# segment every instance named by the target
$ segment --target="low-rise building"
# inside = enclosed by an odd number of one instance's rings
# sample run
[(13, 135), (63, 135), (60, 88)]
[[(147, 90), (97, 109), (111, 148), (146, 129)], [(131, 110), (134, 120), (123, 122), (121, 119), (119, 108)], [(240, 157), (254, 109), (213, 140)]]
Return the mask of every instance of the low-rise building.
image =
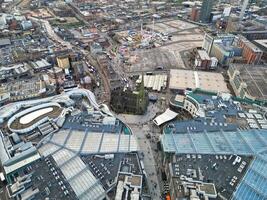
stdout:
[(210, 69), (212, 64), (214, 65), (212, 66), (216, 66), (216, 63), (212, 63), (212, 60), (211, 59), (205, 50), (197, 50), (197, 52), (195, 60), (195, 67), (199, 69), (206, 70)]
[(95, 55), (99, 53), (102, 53), (103, 49), (101, 45), (98, 43), (95, 42), (90, 45), (90, 49), (91, 53)]
[[(7, 190), (3, 191), (8, 198), (21, 199), (38, 199), (55, 198), (59, 200), (86, 199), (132, 199), (136, 200), (141, 199), (144, 193), (143, 188), (146, 183), (144, 180), (144, 172), (138, 152), (138, 146), (136, 138), (132, 133), (129, 127), (111, 114), (106, 105), (99, 106), (95, 99), (94, 94), (88, 90), (82, 89), (74, 89), (58, 95), (45, 98), (17, 102), (5, 105), (0, 107), (0, 159), (3, 166), (4, 173), (4, 177), (8, 183)], [(61, 147), (57, 146), (61, 143)]]
[(35, 71), (39, 71), (51, 68), (52, 66), (53, 65), (46, 60), (44, 59), (40, 59), (42, 60), (38, 60), (34, 62), (31, 62), (31, 65), (34, 70)]
[(29, 20), (24, 20), (21, 22), (21, 26), (23, 30), (28, 30), (32, 28), (33, 26), (31, 21)]
[(207, 91), (220, 92), (228, 92), (228, 90), (227, 85), (222, 74), (218, 73), (211, 72), (197, 71), (189, 70), (171, 69), (170, 71), (170, 75), (169, 88), (174, 91), (183, 92), (186, 90), (193, 90), (197, 88), (199, 88)]
[(267, 97), (267, 92), (266, 87), (267, 83), (266, 81), (267, 79), (266, 66), (262, 65), (256, 65), (236, 64), (231, 64), (229, 68), (227, 73), (228, 73), (230, 83), (236, 95), (237, 96), (243, 99), (247, 99), (258, 100), (266, 103)]
[[(195, 197), (192, 199), (200, 199), (197, 195), (203, 192), (197, 192), (200, 188), (208, 194), (212, 194), (214, 199), (217, 193), (221, 197), (219, 198), (237, 200), (250, 199), (256, 196), (260, 199), (265, 199), (266, 192), (263, 184), (267, 183), (263, 169), (266, 168), (267, 162), (266, 150), (264, 150), (267, 130), (253, 130), (224, 132), (223, 130), (212, 132), (203, 132), (196, 134), (189, 133), (179, 134), (175, 134), (171, 133), (165, 134), (161, 137), (161, 142), (164, 155), (164, 159), (163, 164), (169, 186), (170, 195), (175, 198), (186, 198)], [(207, 182), (212, 184), (205, 186)], [(213, 198), (210, 195), (208, 199)]]
[(242, 56), (242, 48), (238, 47), (235, 46), (231, 44), (232, 45), (225, 45), (221, 43), (214, 43), (214, 44), (211, 49), (210, 55), (215, 57), (219, 60), (218, 61), (222, 66), (229, 65), (229, 64), (233, 58)]
[(1, 38), (0, 41), (0, 47), (4, 47), (10, 45), (11, 43), (10, 39), (8, 38)]
[(39, 97), (46, 94), (47, 90), (46, 86), (42, 80), (38, 79), (33, 79), (31, 80), (22, 80), (14, 82), (10, 82), (7, 84), (0, 84), (0, 91), (5, 91), (3, 92), (9, 94), (9, 101), (17, 101)]
[(6, 67), (1, 67), (0, 70), (0, 81), (11, 79), (15, 79), (19, 77), (21, 77), (28, 74), (30, 70), (30, 68), (28, 64), (26, 63), (20, 63), (22, 64), (17, 64), (12, 66)]
[(263, 51), (262, 60), (266, 62), (267, 62), (267, 36), (266, 39), (262, 39), (254, 40), (253, 43), (257, 46)]
[(195, 62), (195, 67), (202, 69), (208, 69), (210, 65), (210, 63), (211, 61), (209, 56), (205, 50), (197, 50), (197, 52)]

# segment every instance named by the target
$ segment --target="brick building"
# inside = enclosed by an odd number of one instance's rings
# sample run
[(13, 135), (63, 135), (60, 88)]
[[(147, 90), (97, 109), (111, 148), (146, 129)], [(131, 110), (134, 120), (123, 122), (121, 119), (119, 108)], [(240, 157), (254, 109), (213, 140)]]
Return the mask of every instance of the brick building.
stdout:
[(247, 64), (258, 64), (261, 59), (262, 55), (263, 55), (263, 51), (251, 42), (248, 40), (243, 36), (239, 35), (238, 46), (242, 48), (243, 50), (242, 56), (246, 61)]

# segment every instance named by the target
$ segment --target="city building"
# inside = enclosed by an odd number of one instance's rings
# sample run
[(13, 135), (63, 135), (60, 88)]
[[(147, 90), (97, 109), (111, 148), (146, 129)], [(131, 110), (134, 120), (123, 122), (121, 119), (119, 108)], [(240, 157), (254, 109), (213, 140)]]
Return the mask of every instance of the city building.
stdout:
[(209, 55), (217, 58), (219, 63), (223, 66), (228, 65), (235, 59), (237, 58), (241, 58), (241, 62), (249, 64), (259, 64), (261, 60), (263, 53), (263, 51), (254, 44), (241, 35), (236, 36), (232, 34), (221, 34), (215, 35), (205, 34), (204, 40), (202, 46), (203, 49), (208, 52)]
[(263, 105), (265, 101), (265, 104), (267, 99), (266, 82), (266, 76), (267, 78), (266, 70), (266, 66), (262, 65), (258, 65), (238, 64), (231, 64), (229, 68), (227, 73), (228, 73), (230, 83), (235, 93), (235, 95), (243, 99), (248, 99), (257, 100), (263, 103)]
[(202, 45), (202, 47), (209, 55), (214, 41), (214, 36), (213, 36), (210, 34), (205, 33), (204, 39)]
[(212, 48), (215, 43), (218, 44), (222, 44), (226, 46), (229, 45), (233, 44), (234, 41), (236, 36), (232, 34), (223, 34), (213, 35), (206, 33), (204, 37), (203, 44), (202, 43), (202, 48), (210, 55)]
[(44, 95), (53, 93), (55, 88), (51, 87), (49, 92), (44, 82), (39, 78), (33, 78), (29, 80), (13, 81), (8, 83), (10, 84), (5, 84), (7, 83), (0, 84), (0, 93), (4, 93), (9, 94), (9, 101), (17, 101), (35, 98), (44, 96)]
[(6, 81), (10, 79), (12, 80), (20, 77), (27, 76), (28, 76), (30, 71), (30, 67), (29, 64), (25, 63), (20, 63), (22, 64), (18, 64), (11, 66), (1, 67), (0, 70), (0, 81)]
[(239, 31), (241, 29), (240, 18), (237, 16), (232, 15), (230, 16), (229, 17), (227, 21), (226, 31), (227, 33), (231, 33)]
[(132, 134), (131, 129), (111, 114), (106, 105), (100, 105), (96, 102), (94, 94), (91, 91), (83, 89), (74, 89), (58, 95), (45, 98), (25, 101), (21, 101), (5, 105), (0, 108), (0, 123), (1, 127), (0, 132), (0, 157), (4, 172), (4, 177), (8, 183), (4, 194), (10, 198), (40, 199), (53, 198), (65, 200), (78, 199), (113, 199), (124, 198), (139, 199), (143, 196), (144, 178), (144, 172), (140, 162), (137, 140)]
[(255, 45), (259, 47), (263, 52), (262, 59), (266, 64), (267, 60), (267, 39), (260, 39), (252, 41)]
[(249, 0), (244, 0), (243, 3), (242, 8), (240, 14), (240, 20), (243, 20), (245, 13), (246, 10), (249, 3)]
[(195, 60), (195, 68), (205, 70), (213, 69), (217, 68), (218, 60), (216, 57), (210, 57), (205, 50), (197, 50), (197, 52)]
[(192, 6), (191, 16), (191, 20), (194, 21), (199, 21), (200, 9), (198, 7), (194, 6), (193, 8)]
[(253, 31), (243, 31), (241, 34), (246, 38), (251, 41), (254, 40), (267, 39), (267, 34), (266, 30), (255, 30)]
[(33, 26), (31, 21), (29, 20), (24, 20), (21, 22), (21, 26), (23, 30), (28, 30), (32, 28), (32, 26)]
[(0, 47), (4, 47), (10, 45), (11, 43), (10, 39), (6, 38), (1, 38), (0, 41)]
[(160, 92), (165, 89), (166, 89), (167, 84), (167, 80), (168, 78), (166, 74), (154, 74), (150, 75), (139, 75), (139, 77), (136, 82), (136, 84), (140, 84), (142, 81), (142, 77), (144, 80), (144, 87), (149, 90), (151, 91), (155, 91)]
[(102, 53), (103, 49), (101, 45), (98, 43), (95, 42), (91, 44), (90, 47), (90, 52), (95, 55), (99, 53)]
[(197, 50), (197, 52), (195, 60), (195, 67), (201, 69), (209, 69), (209, 67), (211, 64), (211, 60), (209, 56), (205, 50)]
[(188, 70), (170, 69), (170, 74), (169, 89), (176, 91), (183, 92), (187, 90), (193, 90), (197, 88), (199, 88), (207, 91), (220, 92), (227, 92), (229, 91), (227, 87), (227, 85), (222, 74), (218, 73), (210, 72), (198, 71)]
[[(178, 133), (185, 133), (189, 130), (193, 133), (197, 133), (205, 131), (217, 131), (221, 130), (228, 131), (234, 131), (238, 129), (242, 130), (247, 129), (267, 129), (267, 122), (265, 119), (265, 110), (262, 103), (258, 101), (243, 99), (233, 96), (228, 93), (217, 93), (198, 89), (192, 91), (188, 91), (184, 94), (176, 94), (171, 97), (169, 103), (169, 108), (162, 114), (156, 117), (153, 121), (158, 127), (167, 122), (171, 121), (163, 128), (163, 132), (170, 133), (168, 132)], [(182, 117), (179, 116), (184, 116), (186, 120), (175, 120)], [(246, 107), (242, 107), (245, 103)]]
[(64, 69), (69, 69), (70, 67), (70, 60), (68, 56), (67, 57), (65, 56), (60, 56), (62, 57), (57, 57), (56, 61), (57, 59), (57, 64), (59, 68)]
[(247, 64), (259, 64), (262, 56), (263, 55), (263, 51), (254, 44), (248, 40), (243, 36), (242, 35), (238, 35), (239, 40), (237, 45), (241, 48), (243, 49), (242, 55), (244, 59), (245, 59)]
[(200, 22), (205, 23), (209, 23), (211, 20), (211, 14), (213, 3), (213, 1), (211, 0), (203, 0), (201, 8), (200, 17)]
[(52, 68), (52, 64), (47, 61), (48, 60), (42, 59), (40, 60), (36, 60), (38, 61), (32, 62), (30, 63), (35, 72), (36, 72), (49, 69)]
[[(267, 165), (266, 142), (267, 130), (257, 130), (235, 131), (227, 132), (223, 131), (211, 132), (203, 132), (196, 134), (192, 134), (189, 129), (189, 133), (179, 134), (173, 134), (172, 132), (165, 134), (161, 137), (161, 143), (165, 158), (163, 163), (170, 189), (170, 195), (173, 197), (188, 197), (192, 196), (196, 199), (200, 199), (200, 196), (194, 197), (196, 195), (200, 195), (205, 196), (206, 192), (198, 192), (202, 189), (207, 191), (207, 195), (211, 194), (215, 196), (219, 193), (221, 198), (236, 200), (251, 199), (255, 197), (258, 199), (265, 199), (266, 195), (265, 185), (267, 184), (265, 177), (264, 170)], [(207, 182), (211, 184), (206, 186)]]
[[(193, 118), (191, 119), (179, 121), (180, 120), (174, 120), (169, 123), (163, 128), (163, 132), (185, 133), (189, 130), (192, 132), (196, 133), (204, 131), (217, 131), (221, 129), (226, 131), (230, 131), (238, 129), (237, 123), (232, 123), (231, 120), (234, 119), (233, 121), (237, 121), (237, 114), (239, 107), (239, 105), (233, 102), (231, 95), (224, 93), (218, 94), (210, 92), (200, 90), (196, 90), (192, 92), (189, 92), (185, 95), (176, 95), (171, 98), (170, 103), (170, 108), (174, 111), (178, 113), (188, 113)], [(246, 125), (245, 123), (241, 126), (245, 129)]]
[(214, 43), (211, 49), (210, 55), (215, 57), (218, 59), (218, 63), (222, 66), (227, 66), (231, 63), (233, 59), (238, 57), (242, 57), (242, 53), (243, 49), (241, 47), (237, 47), (235, 44), (227, 43), (226, 44), (214, 42)]

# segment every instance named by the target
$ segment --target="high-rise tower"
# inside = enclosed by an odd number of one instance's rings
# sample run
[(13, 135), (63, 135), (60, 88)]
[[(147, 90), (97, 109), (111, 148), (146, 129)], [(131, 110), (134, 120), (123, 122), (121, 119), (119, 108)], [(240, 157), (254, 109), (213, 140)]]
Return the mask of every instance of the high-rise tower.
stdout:
[(203, 0), (201, 10), (200, 17), (200, 21), (203, 23), (209, 23), (210, 21), (212, 8), (213, 0)]
[(240, 15), (240, 20), (242, 20), (244, 16), (246, 8), (247, 8), (249, 1), (250, 0), (244, 0), (243, 4)]

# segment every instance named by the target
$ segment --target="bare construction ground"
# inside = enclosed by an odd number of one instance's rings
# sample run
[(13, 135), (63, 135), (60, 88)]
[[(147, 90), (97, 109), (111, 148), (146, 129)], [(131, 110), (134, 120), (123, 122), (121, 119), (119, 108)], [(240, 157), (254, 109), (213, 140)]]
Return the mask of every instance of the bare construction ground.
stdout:
[(140, 72), (151, 71), (155, 70), (158, 66), (163, 66), (166, 70), (176, 68), (185, 68), (185, 66), (180, 54), (180, 52), (194, 48), (202, 45), (202, 40), (196, 41), (188, 41), (173, 42), (172, 44), (168, 44), (157, 48), (146, 50), (140, 50), (133, 53), (133, 57), (136, 57), (136, 61), (131, 65), (127, 67), (127, 71), (131, 73), (132, 72)]
[(170, 20), (172, 21), (168, 21), (156, 23), (154, 25), (152, 24), (147, 25), (146, 27), (150, 29), (154, 29), (155, 32), (164, 33), (172, 34), (178, 32), (180, 32), (184, 30), (197, 28), (198, 26), (194, 24), (187, 22), (179, 20)]
[[(152, 49), (145, 49), (137, 50), (130, 55), (136, 60), (130, 64), (132, 65), (126, 66), (126, 71), (131, 73), (138, 72), (154, 71), (157, 67), (162, 66), (167, 70), (177, 68), (186, 68), (183, 60), (180, 53), (197, 47), (201, 47), (203, 41), (204, 35), (197, 25), (186, 22), (179, 20), (172, 20), (170, 21), (156, 23), (154, 27), (155, 32), (167, 33), (165, 32), (171, 33), (172, 37), (171, 40), (166, 41), (162, 46)], [(153, 24), (146, 26), (153, 29)]]

